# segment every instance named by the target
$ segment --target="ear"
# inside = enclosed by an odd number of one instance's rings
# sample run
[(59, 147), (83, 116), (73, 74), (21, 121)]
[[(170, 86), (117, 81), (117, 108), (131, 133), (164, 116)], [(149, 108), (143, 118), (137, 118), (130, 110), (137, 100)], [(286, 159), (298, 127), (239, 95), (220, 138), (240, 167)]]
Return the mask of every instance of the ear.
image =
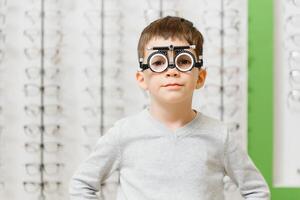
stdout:
[(147, 84), (145, 80), (145, 76), (144, 72), (138, 71), (136, 73), (136, 79), (139, 85), (142, 89), (146, 90), (148, 89)]
[(200, 69), (198, 72), (198, 77), (196, 85), (196, 89), (198, 89), (202, 87), (204, 86), (202, 85), (204, 85), (207, 73), (205, 69)]

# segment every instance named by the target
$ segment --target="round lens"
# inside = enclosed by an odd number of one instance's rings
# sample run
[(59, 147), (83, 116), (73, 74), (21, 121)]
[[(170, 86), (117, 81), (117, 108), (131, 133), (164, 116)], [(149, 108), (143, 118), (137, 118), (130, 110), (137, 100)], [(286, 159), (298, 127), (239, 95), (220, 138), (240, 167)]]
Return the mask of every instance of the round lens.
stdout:
[(165, 70), (167, 68), (168, 64), (167, 57), (165, 55), (158, 53), (159, 54), (155, 54), (150, 58), (149, 63), (149, 65), (152, 70), (156, 72), (161, 72)]
[(176, 56), (175, 63), (175, 64), (180, 71), (188, 71), (193, 67), (194, 63), (193, 56), (186, 52), (183, 52)]

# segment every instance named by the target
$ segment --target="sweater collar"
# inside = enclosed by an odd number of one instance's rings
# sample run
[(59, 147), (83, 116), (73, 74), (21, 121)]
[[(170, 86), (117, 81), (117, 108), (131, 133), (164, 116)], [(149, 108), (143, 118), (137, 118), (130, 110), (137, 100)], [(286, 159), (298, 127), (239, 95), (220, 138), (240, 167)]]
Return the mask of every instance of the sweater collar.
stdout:
[(143, 112), (146, 116), (148, 122), (149, 121), (151, 124), (153, 126), (165, 133), (169, 134), (173, 134), (175, 136), (184, 135), (189, 133), (193, 131), (197, 126), (201, 114), (197, 110), (193, 110), (196, 112), (196, 116), (190, 121), (184, 125), (174, 130), (172, 130), (169, 128), (162, 122), (154, 117), (150, 112), (149, 107), (146, 107)]

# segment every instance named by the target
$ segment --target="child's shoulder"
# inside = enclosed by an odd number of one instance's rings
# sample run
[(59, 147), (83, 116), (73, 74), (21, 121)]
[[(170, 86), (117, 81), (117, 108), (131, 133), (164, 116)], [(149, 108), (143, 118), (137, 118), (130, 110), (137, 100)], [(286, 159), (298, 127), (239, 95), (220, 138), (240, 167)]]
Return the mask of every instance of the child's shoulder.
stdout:
[(220, 120), (217, 119), (209, 116), (200, 112), (198, 114), (200, 115), (199, 120), (199, 124), (202, 128), (209, 129), (222, 129), (226, 128), (226, 124)]
[(143, 110), (144, 111), (140, 111), (133, 114), (128, 115), (118, 120), (114, 123), (114, 126), (117, 127), (122, 130), (128, 130), (126, 131), (133, 129), (138, 130), (144, 127), (145, 123), (145, 111)]
[(197, 124), (197, 128), (201, 134), (204, 133), (216, 135), (223, 137), (226, 137), (227, 131), (228, 131), (226, 123), (223, 122), (217, 119), (204, 114), (200, 112), (198, 114), (199, 116)]

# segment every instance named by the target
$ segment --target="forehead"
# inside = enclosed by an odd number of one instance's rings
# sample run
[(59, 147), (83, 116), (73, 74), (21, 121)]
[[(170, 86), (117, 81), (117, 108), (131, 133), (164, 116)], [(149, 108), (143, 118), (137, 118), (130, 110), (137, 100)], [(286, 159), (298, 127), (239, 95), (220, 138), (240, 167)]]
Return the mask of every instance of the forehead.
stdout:
[(181, 40), (177, 38), (171, 38), (165, 39), (162, 37), (156, 37), (152, 38), (146, 45), (146, 48), (156, 46), (169, 46), (171, 45), (176, 46), (180, 46), (189, 45), (189, 43), (185, 40)]
[[(155, 51), (153, 50), (147, 50), (147, 48), (150, 48), (156, 46), (169, 46), (171, 45), (176, 46), (180, 46), (191, 45), (185, 40), (181, 40), (177, 38), (171, 38), (165, 39), (162, 37), (155, 37), (151, 39), (145, 46), (144, 52), (144, 56), (146, 57), (153, 52)], [(191, 49), (189, 50), (193, 52)]]

